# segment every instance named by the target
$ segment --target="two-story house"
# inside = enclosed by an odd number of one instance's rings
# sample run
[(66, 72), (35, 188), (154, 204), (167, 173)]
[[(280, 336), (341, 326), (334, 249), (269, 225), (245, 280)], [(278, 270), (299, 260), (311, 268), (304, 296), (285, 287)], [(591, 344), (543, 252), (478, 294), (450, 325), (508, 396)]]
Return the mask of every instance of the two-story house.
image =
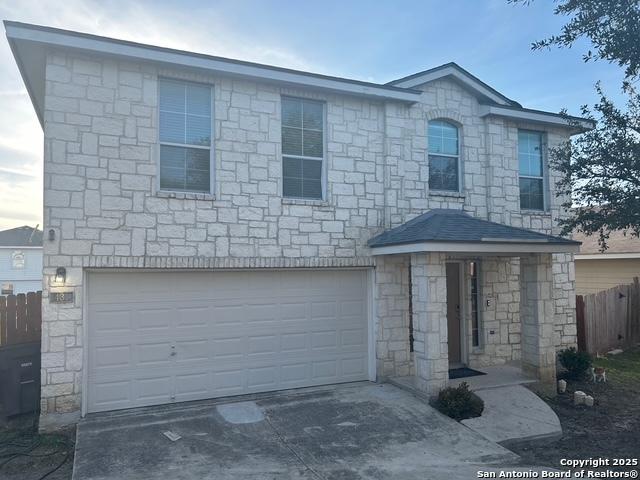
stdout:
[(43, 232), (35, 227), (24, 226), (0, 231), (0, 295), (14, 295), (42, 290), (42, 273), (43, 265), (42, 248)]
[(547, 165), (548, 150), (591, 124), (582, 120), (578, 129), (556, 114), (524, 108), (452, 63), (385, 84), (362, 82), (14, 22), (5, 22), (7, 36), (44, 132), (44, 231), (54, 230), (44, 244), (42, 368), (42, 421), (73, 422), (80, 414), (149, 405), (343, 382), (413, 376), (418, 387), (431, 394), (447, 384), (450, 367), (516, 364), (545, 381), (554, 381), (556, 349), (576, 342), (573, 256), (580, 244), (558, 237), (557, 219), (564, 215), (554, 191), (555, 174)]

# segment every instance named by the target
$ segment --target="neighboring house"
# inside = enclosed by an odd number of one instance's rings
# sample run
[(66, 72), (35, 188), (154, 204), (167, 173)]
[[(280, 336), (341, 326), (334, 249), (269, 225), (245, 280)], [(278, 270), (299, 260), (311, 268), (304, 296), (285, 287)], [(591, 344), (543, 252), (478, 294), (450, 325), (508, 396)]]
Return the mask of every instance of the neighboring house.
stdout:
[[(547, 167), (547, 150), (578, 132), (561, 115), (524, 108), (453, 63), (385, 84), (362, 82), (6, 21), (8, 39), (44, 131), (44, 224), (56, 234), (44, 244), (42, 379), (42, 421), (72, 422), (82, 413), (342, 382), (413, 375), (417, 386), (430, 394), (447, 385), (449, 368), (463, 364), (475, 367), (511, 363), (554, 383), (556, 349), (576, 343), (573, 255), (580, 244), (558, 237), (557, 219), (565, 214), (553, 189), (557, 175)], [(578, 118), (585, 130), (593, 124)]]
[(43, 232), (34, 227), (24, 226), (16, 228), (0, 231), (0, 295), (6, 295), (32, 292), (42, 290), (42, 269), (43, 265), (42, 246)]
[(640, 277), (640, 239), (633, 236), (629, 233), (625, 235), (622, 231), (614, 231), (606, 242), (608, 247), (603, 253), (598, 242), (598, 235), (586, 235), (582, 233), (573, 233), (573, 239), (582, 242), (580, 253), (575, 256), (576, 286), (576, 294), (583, 295), (594, 293), (612, 288), (618, 285), (633, 283), (635, 277)]

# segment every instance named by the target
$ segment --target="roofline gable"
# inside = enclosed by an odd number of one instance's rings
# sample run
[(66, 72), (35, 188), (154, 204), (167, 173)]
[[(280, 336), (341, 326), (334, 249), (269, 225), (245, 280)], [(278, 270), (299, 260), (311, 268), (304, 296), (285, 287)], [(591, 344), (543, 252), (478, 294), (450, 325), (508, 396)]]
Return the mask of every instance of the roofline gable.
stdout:
[(398, 79), (390, 81), (386, 85), (412, 89), (412, 88), (444, 78), (452, 78), (477, 95), (484, 99), (499, 105), (521, 107), (519, 103), (510, 99), (493, 88), (454, 62), (452, 62), (429, 69)]

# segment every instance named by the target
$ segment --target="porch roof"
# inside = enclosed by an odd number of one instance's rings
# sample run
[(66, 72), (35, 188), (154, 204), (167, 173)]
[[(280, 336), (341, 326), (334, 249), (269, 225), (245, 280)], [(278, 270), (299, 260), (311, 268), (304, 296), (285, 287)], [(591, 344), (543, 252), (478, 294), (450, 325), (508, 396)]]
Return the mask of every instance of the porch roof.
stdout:
[(373, 255), (430, 251), (507, 254), (530, 253), (578, 253), (581, 242), (489, 221), (473, 217), (463, 211), (446, 209), (434, 209), (411, 220), (395, 228), (386, 231), (370, 239), (368, 243)]

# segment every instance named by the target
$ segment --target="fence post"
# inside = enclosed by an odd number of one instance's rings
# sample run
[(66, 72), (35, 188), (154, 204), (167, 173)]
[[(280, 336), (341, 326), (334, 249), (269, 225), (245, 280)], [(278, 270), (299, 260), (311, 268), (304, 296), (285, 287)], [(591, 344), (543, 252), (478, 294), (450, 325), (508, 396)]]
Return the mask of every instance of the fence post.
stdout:
[(586, 332), (585, 315), (585, 306), (584, 299), (582, 295), (576, 295), (576, 319), (577, 337), (578, 349), (581, 351), (587, 351), (587, 345), (586, 340), (587, 336)]
[(9, 295), (6, 297), (7, 307), (7, 337), (6, 335), (7, 344), (16, 344), (20, 334), (18, 330), (17, 323), (17, 300), (15, 295)]

